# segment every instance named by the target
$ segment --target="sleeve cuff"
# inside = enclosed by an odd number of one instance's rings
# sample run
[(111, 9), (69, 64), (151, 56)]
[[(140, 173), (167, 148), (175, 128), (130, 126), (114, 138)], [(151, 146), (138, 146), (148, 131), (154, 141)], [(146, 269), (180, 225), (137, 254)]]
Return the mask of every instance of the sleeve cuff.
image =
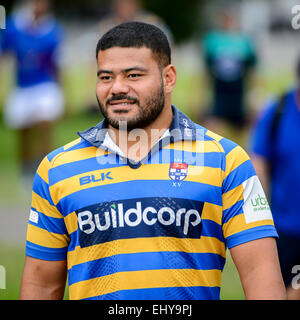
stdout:
[(226, 246), (230, 249), (235, 246), (251, 241), (267, 237), (273, 237), (278, 238), (278, 235), (276, 231), (275, 227), (270, 225), (271, 226), (260, 226), (243, 231), (237, 233), (230, 236), (226, 238)]
[(31, 242), (27, 241), (26, 243), (26, 247), (25, 254), (28, 256), (42, 260), (53, 261), (66, 260), (67, 258), (67, 247), (61, 248), (51, 248), (40, 246)]

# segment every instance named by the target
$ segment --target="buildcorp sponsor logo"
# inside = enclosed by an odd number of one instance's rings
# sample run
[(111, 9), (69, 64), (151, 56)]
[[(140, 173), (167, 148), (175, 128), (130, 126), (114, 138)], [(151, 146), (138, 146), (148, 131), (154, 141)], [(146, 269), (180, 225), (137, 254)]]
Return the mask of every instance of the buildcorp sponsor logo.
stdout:
[[(135, 205), (126, 209), (123, 203), (111, 204), (109, 208), (98, 213), (95, 213), (95, 210), (85, 210), (77, 213), (78, 217), (78, 225), (80, 230), (87, 235), (91, 235), (96, 232), (104, 232), (111, 229), (134, 228), (141, 226), (146, 226), (146, 227), (158, 225), (163, 226), (170, 226), (174, 228), (181, 228), (182, 232), (185, 236), (189, 233), (191, 228), (194, 228), (201, 223), (201, 216), (198, 210), (193, 208), (189, 209), (182, 207), (176, 209), (173, 207), (164, 206), (158, 207), (143, 205), (142, 201), (136, 201)], [(203, 206), (201, 202), (201, 211)]]

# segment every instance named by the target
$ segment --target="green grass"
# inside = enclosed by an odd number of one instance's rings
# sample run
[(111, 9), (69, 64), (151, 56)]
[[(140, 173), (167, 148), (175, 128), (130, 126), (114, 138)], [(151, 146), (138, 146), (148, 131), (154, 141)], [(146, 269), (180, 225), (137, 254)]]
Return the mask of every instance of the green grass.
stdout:
[(3, 122), (0, 122), (0, 135), (1, 139), (0, 156), (0, 174), (1, 178), (0, 191), (0, 204), (9, 204), (15, 202), (15, 197), (16, 189), (18, 182), (20, 171), (17, 162), (17, 138), (15, 133), (4, 126)]
[[(25, 258), (25, 246), (16, 245), (12, 246), (8, 245), (5, 246), (1, 245), (0, 248), (0, 263), (5, 269), (6, 276), (5, 285), (5, 289), (0, 289), (0, 300), (18, 300), (19, 298), (21, 280), (24, 266)], [(68, 299), (68, 289), (66, 285), (66, 287), (64, 299)]]
[(24, 247), (18, 246), (4, 246), (3, 243), (0, 247), (0, 265), (4, 266), (6, 273), (6, 290), (0, 289), (0, 300), (14, 300), (18, 299), (19, 295), (20, 286), (22, 273), (24, 265), (25, 257), (24, 251)]
[(221, 292), (220, 296), (222, 300), (241, 300), (245, 299), (244, 294), (238, 273), (238, 272), (235, 266), (228, 250), (227, 251), (226, 263), (223, 271), (222, 278)]

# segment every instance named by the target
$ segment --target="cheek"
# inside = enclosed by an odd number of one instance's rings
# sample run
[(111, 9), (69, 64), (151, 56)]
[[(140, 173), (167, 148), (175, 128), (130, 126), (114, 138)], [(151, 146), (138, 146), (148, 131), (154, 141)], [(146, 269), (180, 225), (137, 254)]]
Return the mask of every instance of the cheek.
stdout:
[(152, 80), (144, 83), (139, 86), (136, 86), (135, 91), (138, 96), (140, 100), (147, 100), (153, 96), (161, 87), (161, 81), (162, 80), (158, 79), (154, 81)]
[(96, 88), (96, 94), (98, 98), (101, 102), (104, 102), (106, 99), (107, 94), (106, 91), (107, 91), (103, 85), (99, 86), (101, 85), (97, 85)]

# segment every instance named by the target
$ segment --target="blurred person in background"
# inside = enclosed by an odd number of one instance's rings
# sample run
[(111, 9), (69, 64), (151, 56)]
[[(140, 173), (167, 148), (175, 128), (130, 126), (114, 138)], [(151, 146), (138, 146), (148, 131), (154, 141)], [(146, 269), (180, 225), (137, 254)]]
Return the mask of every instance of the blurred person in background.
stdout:
[(53, 122), (63, 115), (64, 107), (64, 97), (59, 82), (58, 51), (62, 38), (62, 28), (56, 21), (51, 11), (51, 0), (28, 0), (9, 18), (0, 43), (0, 51), (1, 55), (7, 54), (12, 56), (15, 62), (15, 87), (7, 98), (4, 110), (4, 120), (9, 127), (16, 130), (18, 135), (18, 153), (21, 164), (22, 182), (22, 189), (31, 189), (34, 174), (39, 161), (52, 149), (52, 134)]
[(296, 274), (293, 270), (294, 266), (300, 265), (300, 208), (299, 204), (300, 194), (300, 167), (299, 163), (300, 149), (300, 58), (297, 64), (297, 83), (296, 87), (286, 92), (275, 101), (267, 104), (258, 118), (254, 128), (251, 144), (252, 160), (265, 190), (269, 191), (273, 216), (275, 225), (279, 234), (279, 238), (277, 242), (280, 262), (284, 281), (287, 289), (289, 299), (300, 299), (300, 289), (296, 290), (291, 284)]
[(212, 102), (204, 120), (207, 128), (220, 134), (231, 136), (227, 131), (234, 131), (238, 130), (234, 137), (239, 135), (244, 128), (247, 120), (247, 115), (245, 103), (245, 91), (246, 81), (248, 80), (249, 72), (255, 65), (257, 59), (253, 44), (248, 36), (244, 35), (239, 29), (239, 22), (237, 16), (232, 8), (220, 10), (218, 17), (219, 28), (211, 31), (206, 34), (203, 40), (202, 47), (207, 72), (209, 76), (212, 93)]
[(138, 21), (148, 23), (155, 25), (161, 29), (165, 32), (170, 42), (171, 39), (171, 34), (169, 29), (165, 23), (162, 18), (155, 14), (144, 9), (142, 0), (113, 0), (111, 13), (104, 17), (100, 22), (99, 30), (101, 34), (103, 34), (113, 27), (121, 23), (132, 21)]

